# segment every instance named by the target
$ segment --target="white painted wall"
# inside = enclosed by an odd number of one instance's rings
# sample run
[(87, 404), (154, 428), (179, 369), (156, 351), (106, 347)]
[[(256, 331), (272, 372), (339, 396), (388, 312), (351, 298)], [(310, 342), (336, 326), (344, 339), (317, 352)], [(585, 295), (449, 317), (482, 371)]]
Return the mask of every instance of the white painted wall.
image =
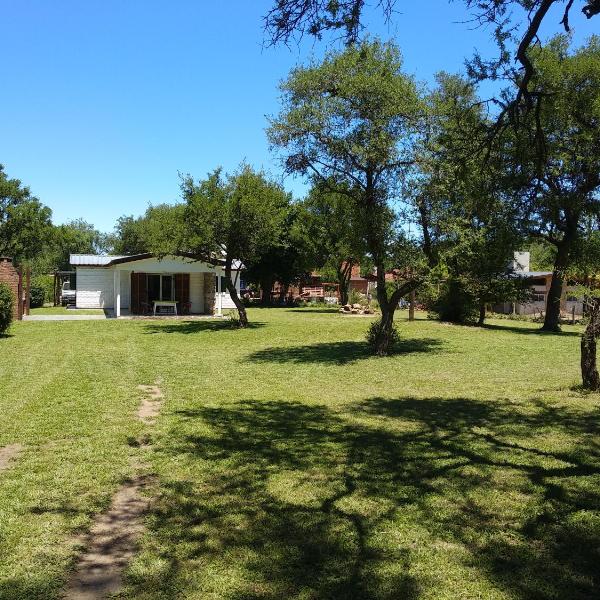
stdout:
[(90, 268), (78, 267), (76, 270), (76, 308), (113, 308), (114, 300), (114, 270), (105, 268)]
[(121, 275), (120, 291), (121, 295), (121, 309), (130, 309), (131, 283), (131, 273), (129, 272), (122, 271), (120, 275)]
[(204, 312), (204, 273), (190, 273), (190, 292), (191, 312), (200, 314)]
[[(230, 295), (227, 291), (221, 291), (222, 299), (222, 309), (236, 309), (235, 305)], [(239, 296), (240, 293), (240, 277), (235, 275), (237, 275), (236, 271), (232, 271), (232, 279), (235, 284)], [(216, 304), (218, 301), (218, 294), (216, 294)], [(220, 274), (223, 274), (222, 269)]]

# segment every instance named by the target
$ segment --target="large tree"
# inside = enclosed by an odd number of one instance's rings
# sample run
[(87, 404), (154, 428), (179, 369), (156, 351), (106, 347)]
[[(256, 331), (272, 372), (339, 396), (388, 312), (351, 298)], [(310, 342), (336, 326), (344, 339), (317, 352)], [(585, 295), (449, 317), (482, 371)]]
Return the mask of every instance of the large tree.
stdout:
[(473, 83), (461, 77), (442, 73), (437, 76), (437, 87), (429, 97), (431, 119), (427, 138), (420, 161), (421, 175), (415, 198), (416, 212), (423, 231), (426, 249), (432, 265), (438, 262), (438, 272), (446, 279), (442, 295), (435, 304), (437, 313), (445, 320), (465, 322), (478, 318), (478, 323), (483, 326), (487, 304), (515, 300), (523, 297), (523, 284), (510, 274), (510, 264), (521, 240), (516, 213), (505, 190), (501, 186), (504, 165), (497, 153), (489, 154), (484, 143), (488, 124), (488, 117), (476, 93)]
[(17, 261), (29, 261), (39, 254), (47, 243), (51, 234), (51, 210), (42, 204), (38, 199), (31, 195), (30, 189), (22, 184), (20, 180), (8, 178), (2, 165), (0, 165), (0, 255), (12, 256)]
[(232, 276), (236, 261), (252, 263), (264, 248), (275, 244), (281, 233), (286, 210), (290, 201), (289, 195), (277, 184), (269, 180), (265, 174), (244, 165), (234, 175), (224, 175), (219, 168), (208, 175), (206, 179), (197, 182), (190, 175), (183, 178), (181, 187), (185, 206), (183, 217), (181, 239), (178, 243), (179, 249), (190, 253), (199, 260), (223, 264), (227, 289), (239, 313), (240, 326), (245, 327), (249, 324), (245, 307), (237, 292)]
[(390, 246), (396, 234), (394, 204), (407, 178), (407, 173), (415, 164), (415, 146), (420, 133), (423, 108), (418, 86), (411, 77), (403, 73), (400, 52), (393, 44), (367, 41), (340, 52), (330, 52), (321, 63), (294, 69), (282, 85), (283, 107), (278, 117), (271, 120), (268, 132), (271, 143), (283, 152), (286, 170), (317, 179), (324, 183), (334, 180), (344, 184), (336, 189), (345, 194), (358, 213), (367, 249), (377, 269), (377, 296), (381, 311), (380, 331), (376, 337), (375, 350), (380, 355), (388, 353), (392, 337), (394, 313), (400, 299), (418, 285), (418, 280), (412, 278), (388, 293), (385, 275), (390, 256)]
[[(556, 250), (543, 330), (559, 331), (560, 307), (565, 279), (589, 220), (600, 218), (600, 38), (592, 38), (587, 45), (571, 53), (566, 38), (559, 37), (554, 39), (547, 47), (530, 53), (535, 69), (535, 75), (531, 82), (545, 98), (537, 110), (524, 116), (518, 127), (507, 134), (514, 137), (514, 167), (512, 175), (517, 184), (517, 199), (524, 226), (528, 234), (553, 245)], [(540, 129), (544, 132), (543, 152), (539, 153), (532, 141)]]
[[(530, 85), (535, 68), (528, 55), (530, 49), (540, 42), (539, 32), (543, 25), (552, 19), (555, 9), (561, 11), (561, 21), (556, 23), (568, 33), (570, 29), (570, 17), (574, 10), (579, 10), (589, 19), (600, 14), (600, 0), (462, 0), (464, 4), (471, 13), (475, 23), (489, 28), (499, 47), (499, 55), (492, 60), (476, 55), (472, 63), (473, 72), (483, 77), (514, 76), (513, 59), (521, 72), (517, 94), (505, 108), (516, 107), (523, 99), (528, 105), (540, 97)], [(300, 40), (305, 34), (320, 39), (328, 32), (341, 32), (342, 39), (349, 45), (357, 43), (364, 26), (364, 14), (368, 4), (365, 0), (276, 0), (264, 18), (265, 30), (269, 44), (288, 43), (293, 39)], [(377, 0), (375, 4), (387, 23), (393, 16), (402, 15), (402, 2), (398, 0)], [(403, 24), (408, 27), (418, 25), (409, 23)], [(426, 22), (420, 25), (426, 30)]]
[(353, 202), (348, 201), (347, 190), (341, 191), (335, 188), (339, 185), (334, 180), (325, 182), (316, 179), (302, 205), (302, 217), (298, 222), (307, 247), (311, 250), (315, 266), (324, 273), (332, 274), (339, 287), (340, 302), (346, 305), (348, 301), (350, 280), (353, 268), (365, 261), (365, 243), (361, 235), (362, 227), (358, 218), (359, 214)]

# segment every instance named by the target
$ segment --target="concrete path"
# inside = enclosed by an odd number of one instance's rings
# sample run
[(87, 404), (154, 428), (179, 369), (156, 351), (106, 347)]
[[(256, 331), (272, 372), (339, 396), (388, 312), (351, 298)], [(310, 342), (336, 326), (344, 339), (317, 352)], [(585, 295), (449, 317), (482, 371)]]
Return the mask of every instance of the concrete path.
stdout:
[(97, 320), (104, 320), (108, 318), (105, 314), (96, 314), (84, 315), (72, 314), (74, 315), (66, 314), (47, 314), (43, 315), (25, 315), (23, 318), (24, 321), (74, 321)]

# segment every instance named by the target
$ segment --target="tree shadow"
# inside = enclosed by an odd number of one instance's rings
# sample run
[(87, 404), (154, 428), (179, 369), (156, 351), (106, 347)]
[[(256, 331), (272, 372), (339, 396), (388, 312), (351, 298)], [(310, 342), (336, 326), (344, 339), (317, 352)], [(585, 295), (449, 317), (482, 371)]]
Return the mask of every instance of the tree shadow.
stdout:
[[(287, 347), (271, 347), (256, 351), (248, 356), (247, 360), (255, 362), (282, 363), (327, 363), (339, 365), (345, 365), (363, 359), (373, 358), (373, 351), (366, 342), (352, 341), (339, 342), (320, 343), (301, 346)], [(436, 352), (442, 345), (442, 341), (431, 338), (419, 338), (417, 339), (401, 339), (395, 346), (392, 355), (428, 352)]]
[[(204, 332), (229, 331), (240, 330), (235, 324), (227, 320), (190, 320), (186, 321), (173, 321), (161, 323), (150, 323), (145, 326), (145, 333), (150, 334), (169, 334), (173, 333), (182, 334), (194, 334)], [(262, 322), (250, 322), (246, 329), (254, 329), (262, 327), (266, 324)]]
[[(240, 401), (224, 406), (181, 410), (155, 450), (162, 459), (177, 461), (179, 476), (163, 475), (160, 496), (152, 511), (149, 528), (163, 568), (149, 583), (146, 575), (131, 579), (133, 597), (151, 588), (158, 598), (192, 583), (183, 565), (197, 562), (205, 572), (219, 571), (228, 581), (227, 599), (313, 598), (374, 599), (416, 598), (449, 582), (443, 577), (447, 562), (461, 570), (461, 586), (478, 577), (514, 598), (591, 598), (597, 594), (600, 577), (596, 562), (600, 531), (597, 515), (600, 505), (598, 441), (600, 421), (578, 411), (537, 404), (527, 410), (505, 403), (457, 398), (407, 398), (394, 399), (370, 398), (342, 413), (318, 406), (289, 402)], [(580, 441), (569, 449), (539, 450), (532, 439), (532, 433), (550, 428), (559, 436), (571, 435)], [(204, 580), (206, 594), (216, 591)]]
[(527, 335), (550, 336), (562, 336), (566, 337), (571, 336), (576, 337), (580, 337), (580, 333), (572, 331), (562, 331), (558, 332), (544, 331), (541, 329), (541, 325), (529, 326), (502, 325), (494, 324), (487, 324), (487, 323), (482, 326), (485, 329), (496, 331), (504, 331)]

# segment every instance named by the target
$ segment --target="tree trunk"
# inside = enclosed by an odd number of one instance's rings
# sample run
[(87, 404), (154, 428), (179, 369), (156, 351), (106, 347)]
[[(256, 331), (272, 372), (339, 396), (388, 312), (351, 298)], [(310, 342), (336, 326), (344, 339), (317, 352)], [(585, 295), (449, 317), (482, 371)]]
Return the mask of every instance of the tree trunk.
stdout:
[(227, 290), (229, 293), (231, 298), (235, 305), (239, 315), (239, 325), (242, 329), (248, 326), (248, 320), (246, 308), (239, 296), (237, 292), (237, 289), (233, 283), (231, 277), (231, 262), (226, 260), (225, 271), (225, 281)]
[(394, 323), (393, 323), (395, 308), (386, 300), (383, 304), (380, 299), (379, 301), (381, 312), (381, 326), (377, 336), (376, 335), (374, 350), (375, 354), (379, 356), (386, 356), (390, 353), (391, 349), (393, 327)]
[(600, 305), (597, 300), (589, 303), (590, 307), (588, 311), (589, 317), (589, 322), (585, 329), (581, 339), (581, 369), (583, 388), (595, 391), (600, 390), (600, 377), (597, 366), (596, 355), (596, 340), (600, 332)]
[(267, 306), (271, 304), (271, 295), (273, 284), (273, 276), (270, 274), (262, 277), (260, 281), (260, 285), (262, 293), (260, 305)]
[(480, 301), (479, 306), (479, 313), (478, 326), (483, 326), (485, 321), (486, 313), (486, 305), (484, 301)]
[(550, 288), (548, 293), (544, 323), (542, 331), (560, 332), (560, 312), (565, 273), (568, 266), (570, 243), (567, 239), (563, 239), (558, 248), (553, 271)]
[(410, 292), (409, 299), (409, 321), (414, 321), (415, 317), (415, 315), (416, 293), (414, 289)]
[(280, 304), (284, 304), (289, 289), (289, 285), (287, 284), (282, 284), (280, 288), (279, 300)]
[(352, 261), (347, 261), (338, 267), (337, 270), (338, 281), (340, 298), (340, 304), (344, 305), (348, 304), (349, 298), (349, 287), (352, 270)]

